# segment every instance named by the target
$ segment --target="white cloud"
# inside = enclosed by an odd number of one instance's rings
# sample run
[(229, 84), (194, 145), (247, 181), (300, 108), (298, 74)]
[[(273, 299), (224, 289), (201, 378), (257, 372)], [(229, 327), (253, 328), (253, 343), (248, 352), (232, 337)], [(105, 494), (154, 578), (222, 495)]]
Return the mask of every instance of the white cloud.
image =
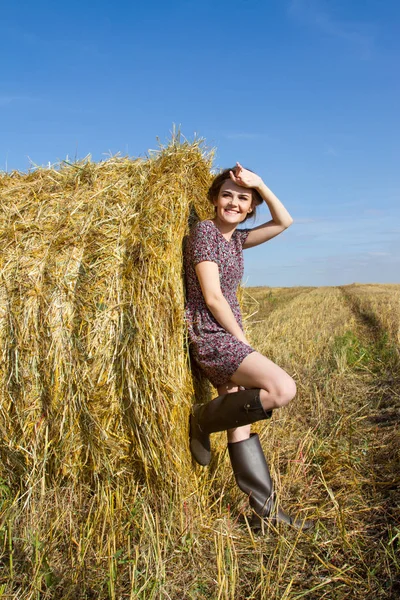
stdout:
[(236, 140), (248, 140), (267, 139), (268, 136), (264, 134), (258, 133), (237, 132), (233, 132), (233, 133), (224, 134), (225, 139)]
[(384, 210), (372, 208), (371, 208), (363, 210), (363, 213), (365, 216), (378, 217), (389, 215), (389, 211), (388, 210)]
[(374, 48), (376, 33), (376, 26), (370, 23), (357, 22), (345, 20), (341, 18), (337, 18), (332, 15), (332, 3), (328, 4), (322, 0), (290, 0), (288, 7), (288, 13), (290, 17), (314, 26), (326, 34), (348, 42), (356, 51), (362, 59), (366, 59), (370, 58)]
[(300, 217), (296, 217), (295, 219), (295, 223), (298, 224), (306, 224), (318, 222), (318, 219), (314, 218), (310, 218), (306, 217), (302, 218)]
[(6, 94), (2, 94), (4, 95), (0, 95), (0, 106), (6, 106), (11, 104), (15, 102), (34, 102), (38, 100), (38, 98), (33, 97), (29, 96)]
[(336, 149), (332, 146), (328, 144), (325, 144), (324, 154), (330, 156), (338, 156)]
[(97, 43), (70, 38), (65, 37), (63, 38), (49, 30), (47, 37), (39, 36), (35, 33), (15, 27), (9, 27), (7, 32), (9, 36), (20, 43), (29, 46), (41, 47), (54, 53), (56, 48), (64, 51), (71, 52), (71, 49), (76, 52), (80, 53), (84, 56), (103, 58), (108, 55)]
[(342, 285), (357, 281), (363, 283), (396, 283), (400, 282), (399, 273), (400, 257), (389, 256), (385, 253), (365, 253), (355, 254), (350, 253), (346, 255), (332, 254), (324, 256), (315, 255), (307, 257), (297, 257), (295, 261), (285, 260), (279, 262), (271, 260), (271, 250), (269, 260), (267, 252), (264, 256), (259, 256), (257, 260), (247, 260), (245, 255), (245, 267), (246, 285), (252, 286), (257, 285), (285, 286), (308, 285), (314, 286), (327, 285)]

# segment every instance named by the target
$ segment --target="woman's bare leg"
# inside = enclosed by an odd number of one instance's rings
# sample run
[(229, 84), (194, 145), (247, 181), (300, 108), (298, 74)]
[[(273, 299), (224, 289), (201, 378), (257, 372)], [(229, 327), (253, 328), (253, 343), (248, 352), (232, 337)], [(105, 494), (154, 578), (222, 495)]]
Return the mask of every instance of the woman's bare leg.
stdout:
[[(244, 426), (227, 430), (228, 443), (233, 443), (241, 441), (250, 438), (250, 433), (251, 427), (249, 424)], [(218, 387), (217, 389), (219, 395), (236, 392), (239, 390), (239, 386), (235, 384), (230, 380), (228, 383)]]
[(290, 402), (294, 397), (296, 393), (296, 385), (293, 379), (280, 367), (264, 356), (257, 352), (253, 352), (245, 358), (231, 378), (231, 383), (247, 388), (260, 388), (260, 398), (264, 409), (268, 410), (284, 406)]

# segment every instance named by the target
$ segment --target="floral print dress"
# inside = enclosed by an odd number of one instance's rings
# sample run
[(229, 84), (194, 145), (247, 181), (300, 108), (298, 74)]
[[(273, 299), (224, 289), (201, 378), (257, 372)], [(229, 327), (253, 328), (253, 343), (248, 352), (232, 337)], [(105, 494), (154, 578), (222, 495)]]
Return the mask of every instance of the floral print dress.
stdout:
[(186, 285), (186, 303), (185, 314), (192, 355), (206, 376), (215, 387), (222, 385), (228, 382), (245, 357), (255, 350), (239, 340), (223, 328), (214, 317), (206, 305), (195, 270), (195, 266), (202, 261), (208, 261), (215, 262), (218, 266), (220, 279), (221, 291), (228, 302), (239, 325), (243, 329), (240, 309), (236, 293), (244, 272), (243, 259), (243, 247), (250, 229), (235, 229), (230, 241), (226, 240), (213, 221), (207, 220), (198, 223), (194, 226), (186, 243), (184, 255), (184, 261)]

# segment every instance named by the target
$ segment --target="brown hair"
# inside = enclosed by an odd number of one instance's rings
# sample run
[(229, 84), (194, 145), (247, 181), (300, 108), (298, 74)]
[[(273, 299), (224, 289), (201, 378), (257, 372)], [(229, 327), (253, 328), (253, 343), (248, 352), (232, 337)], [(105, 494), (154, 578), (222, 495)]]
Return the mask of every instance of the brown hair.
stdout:
[[(235, 174), (236, 166), (232, 168), (224, 170), (215, 177), (208, 191), (207, 196), (209, 201), (213, 204), (218, 198), (219, 193), (221, 188), (223, 184), (226, 180), (231, 180), (230, 171), (233, 171)], [(247, 188), (251, 189), (252, 195), (252, 212), (247, 215), (243, 222), (250, 218), (256, 218), (256, 206), (262, 204), (263, 200), (260, 194), (253, 188)]]

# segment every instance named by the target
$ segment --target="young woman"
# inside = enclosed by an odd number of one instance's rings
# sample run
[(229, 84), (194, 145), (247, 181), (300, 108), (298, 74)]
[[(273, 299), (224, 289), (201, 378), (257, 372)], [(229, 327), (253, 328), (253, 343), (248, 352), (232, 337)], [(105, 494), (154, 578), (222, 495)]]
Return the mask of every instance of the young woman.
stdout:
[[(208, 198), (215, 208), (215, 218), (197, 223), (191, 232), (185, 251), (185, 269), (187, 294), (186, 317), (192, 355), (206, 376), (217, 389), (219, 396), (206, 404), (194, 406), (190, 421), (190, 447), (194, 459), (203, 466), (209, 464), (211, 455), (209, 434), (227, 429), (229, 454), (237, 484), (248, 496), (257, 521), (264, 518), (285, 522), (300, 528), (307, 528), (310, 523), (292, 518), (276, 505), (270, 473), (257, 435), (249, 433), (251, 423), (269, 418), (272, 410), (287, 405), (296, 393), (295, 382), (285, 371), (252, 348), (245, 336), (236, 291), (243, 275), (243, 250), (263, 243), (280, 234), (292, 224), (293, 220), (283, 205), (257, 174), (245, 169), (238, 162), (235, 168), (223, 171), (215, 178), (208, 192)], [(238, 229), (238, 225), (255, 215), (256, 207), (264, 201), (268, 206), (272, 220), (252, 229)]]

